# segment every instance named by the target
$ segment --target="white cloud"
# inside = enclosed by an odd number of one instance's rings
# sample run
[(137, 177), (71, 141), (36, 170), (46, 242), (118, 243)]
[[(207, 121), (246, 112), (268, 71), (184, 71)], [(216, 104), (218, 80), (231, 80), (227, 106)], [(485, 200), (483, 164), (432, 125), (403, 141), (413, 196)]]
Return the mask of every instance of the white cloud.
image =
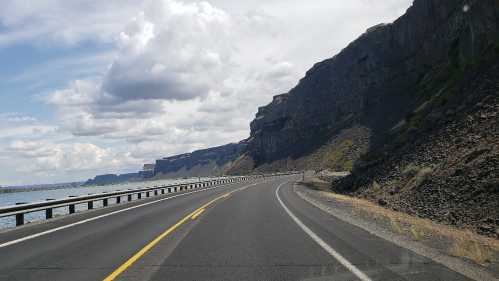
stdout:
[(109, 149), (105, 149), (90, 143), (54, 143), (43, 141), (26, 141), (16, 140), (4, 152), (30, 160), (26, 165), (17, 167), (17, 172), (43, 172), (58, 171), (62, 172), (76, 170), (91, 170), (117, 168), (132, 164), (137, 165), (141, 164), (126, 154), (118, 154), (114, 153)]
[[(87, 136), (101, 136), (114, 139), (122, 138), (136, 144), (140, 140), (149, 140), (157, 135), (175, 136), (175, 132), (184, 132), (190, 135), (212, 131), (225, 138), (215, 138), (219, 143), (203, 141), (204, 146), (239, 140), (247, 136), (248, 124), (258, 104), (269, 101), (272, 95), (289, 88), (299, 76), (292, 63), (275, 58), (255, 56), (253, 46), (247, 43), (245, 38), (252, 37), (257, 41), (273, 40), (274, 32), (270, 27), (266, 32), (263, 25), (271, 26), (272, 19), (261, 12), (236, 17), (205, 2), (185, 4), (171, 0), (150, 1), (126, 27), (120, 36), (118, 54), (108, 72), (98, 81), (75, 81), (66, 89), (56, 91), (46, 98), (48, 102), (57, 106), (64, 127), (76, 135)], [(185, 137), (170, 141), (185, 143)], [(260, 27), (260, 33), (256, 34), (252, 26)], [(150, 123), (160, 124), (151, 130)], [(251, 63), (246, 61), (249, 56), (253, 58)]]
[(206, 96), (211, 91), (217, 88), (224, 76), (230, 68), (233, 44), (229, 39), (230, 34), (233, 23), (227, 14), (205, 2), (186, 5), (172, 1), (154, 1), (130, 23), (120, 37), (121, 49), (119, 57), (113, 64), (103, 81), (102, 90), (119, 101), (146, 99), (187, 100)]
[(142, 1), (134, 0), (74, 0), (70, 1), (60, 0), (39, 0), (35, 1), (25, 0), (4, 0), (0, 12), (0, 22), (9, 30), (0, 34), (0, 46), (5, 46), (25, 42), (35, 43), (40, 45), (55, 44), (74, 45), (87, 40), (102, 42), (112, 42), (118, 37), (117, 32), (140, 8)]
[(61, 130), (57, 127), (48, 125), (32, 117), (18, 113), (1, 113), (0, 118), (0, 171), (2, 175), (2, 180), (11, 183), (29, 183), (80, 180), (98, 173), (128, 170), (135, 170), (147, 159), (133, 156), (127, 150), (121, 147), (112, 145), (108, 147), (97, 145), (98, 140), (77, 138)]
[(0, 113), (0, 140), (10, 139), (27, 138), (34, 136), (44, 136), (52, 133), (58, 130), (57, 126), (50, 125), (41, 123), (35, 118), (22, 114), (13, 112), (11, 113)]

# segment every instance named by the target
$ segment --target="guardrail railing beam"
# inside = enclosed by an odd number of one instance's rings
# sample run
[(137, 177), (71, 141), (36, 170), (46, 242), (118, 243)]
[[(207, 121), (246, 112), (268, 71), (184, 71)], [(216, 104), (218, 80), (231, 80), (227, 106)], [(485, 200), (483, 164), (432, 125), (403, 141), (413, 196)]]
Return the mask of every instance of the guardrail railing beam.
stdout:
[[(0, 218), (3, 217), (15, 216), (16, 227), (25, 224), (25, 213), (45, 212), (45, 219), (51, 219), (54, 215), (53, 210), (56, 208), (68, 207), (70, 215), (76, 213), (76, 205), (81, 204), (86, 204), (88, 210), (94, 209), (94, 202), (102, 200), (102, 206), (105, 207), (109, 205), (109, 199), (115, 199), (117, 204), (121, 204), (121, 197), (125, 197), (129, 202), (133, 200), (133, 195), (136, 194), (136, 199), (139, 200), (143, 198), (142, 193), (146, 197), (150, 197), (152, 191), (154, 196), (161, 194), (190, 190), (200, 188), (207, 188), (216, 185), (231, 183), (238, 183), (244, 181), (266, 178), (265, 176), (260, 175), (242, 176), (228, 178), (221, 178), (185, 184), (180, 184), (168, 186), (157, 186), (138, 189), (129, 189), (125, 191), (117, 190), (113, 192), (104, 192), (97, 194), (90, 193), (84, 196), (68, 196), (68, 198), (56, 200), (52, 199), (48, 199), (44, 202), (27, 203), (23, 202), (16, 203), (15, 206), (0, 207)], [(266, 176), (268, 177), (292, 174), (299, 174), (296, 172), (294, 173), (279, 173)]]

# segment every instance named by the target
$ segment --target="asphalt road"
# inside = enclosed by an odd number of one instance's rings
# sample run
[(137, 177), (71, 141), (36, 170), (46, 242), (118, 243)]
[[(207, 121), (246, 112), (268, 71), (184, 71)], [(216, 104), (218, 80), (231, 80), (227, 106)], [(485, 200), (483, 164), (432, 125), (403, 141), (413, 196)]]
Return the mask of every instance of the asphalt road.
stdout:
[[(356, 227), (336, 219), (299, 198), (292, 190), (293, 177), (288, 176), (272, 180), (240, 183), (217, 188), (178, 195), (159, 196), (145, 200), (54, 219), (48, 222), (24, 226), (16, 229), (0, 233), (0, 280), (74, 281), (85, 280), (258, 280), (427, 280), (435, 281), (470, 280), (465, 277), (427, 259), (372, 235)], [(44, 235), (25, 240), (18, 240), (28, 236), (98, 216), (102, 218), (79, 224)], [(4, 246), (11, 241), (19, 242)], [(135, 207), (121, 212), (115, 211)]]

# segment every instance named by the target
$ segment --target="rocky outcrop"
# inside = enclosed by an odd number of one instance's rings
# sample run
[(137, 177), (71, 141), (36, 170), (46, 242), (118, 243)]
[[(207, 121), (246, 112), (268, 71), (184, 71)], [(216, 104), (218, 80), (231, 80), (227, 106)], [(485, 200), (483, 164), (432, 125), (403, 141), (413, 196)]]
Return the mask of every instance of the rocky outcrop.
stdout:
[(154, 172), (156, 178), (174, 178), (200, 176), (212, 176), (225, 174), (225, 173), (240, 156), (246, 148), (246, 144), (243, 140), (243, 142), (224, 145), (222, 146), (195, 151), (191, 153), (184, 154), (163, 158), (156, 161)]
[(445, 107), (430, 102), (406, 119), (408, 129), (393, 132), (394, 140), (390, 142), (382, 150), (372, 151), (361, 158), (351, 176), (333, 186), (336, 191), (351, 193), (378, 202), (383, 202), (387, 207), (444, 223), (472, 229), (481, 234), (499, 237), (499, 74), (499, 53), (495, 58), (489, 57), (489, 63), (482, 64), (479, 70), (469, 72), (456, 87), (458, 91), (445, 100)]

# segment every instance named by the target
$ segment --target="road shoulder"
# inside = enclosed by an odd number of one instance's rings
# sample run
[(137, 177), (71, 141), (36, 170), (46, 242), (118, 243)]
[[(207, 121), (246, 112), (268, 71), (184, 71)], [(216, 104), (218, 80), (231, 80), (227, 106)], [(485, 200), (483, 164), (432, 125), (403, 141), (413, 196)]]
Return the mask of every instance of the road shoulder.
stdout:
[[(297, 183), (293, 185), (293, 191), (302, 199), (321, 210), (341, 220), (358, 227), (378, 237), (393, 243), (399, 246), (407, 249), (417, 254), (430, 259), (456, 272), (475, 280), (498, 280), (498, 276), (493, 266), (489, 266), (492, 270), (474, 263), (468, 260), (451, 256), (435, 246), (439, 243), (445, 243), (445, 241), (437, 241), (434, 238), (425, 243), (424, 239), (415, 240), (414, 237), (409, 237), (400, 230), (400, 226), (389, 223), (383, 222), (380, 218), (360, 212), (353, 203), (335, 198), (320, 190), (315, 190), (301, 184)], [(440, 245), (442, 248), (446, 245)]]

